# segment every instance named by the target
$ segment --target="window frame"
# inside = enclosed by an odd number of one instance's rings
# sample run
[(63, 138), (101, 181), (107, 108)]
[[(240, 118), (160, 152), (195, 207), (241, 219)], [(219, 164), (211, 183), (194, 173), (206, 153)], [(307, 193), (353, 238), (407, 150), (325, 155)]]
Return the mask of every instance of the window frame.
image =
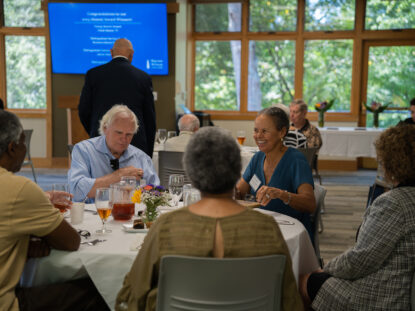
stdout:
[[(52, 93), (51, 89), (52, 85), (51, 80), (51, 71), (50, 48), (49, 34), (48, 27), (49, 28), (47, 10), (45, 9), (48, 1), (41, 1), (41, 9), (44, 13), (44, 27), (4, 27), (4, 1), (0, 0), (0, 75), (1, 79), (0, 88), (0, 97), (3, 99), (6, 109), (16, 114), (19, 118), (30, 119), (44, 119), (46, 123), (46, 161), (39, 161), (48, 166), (52, 163)], [(7, 107), (7, 92), (6, 69), (6, 54), (5, 37), (8, 36), (37, 36), (45, 38), (45, 46), (46, 82), (46, 108), (40, 109), (24, 109), (26, 108), (16, 109)]]
[[(249, 0), (190, 0), (191, 24), (189, 47), (191, 61), (189, 70), (190, 78), (190, 94), (188, 104), (191, 110), (195, 110), (195, 75), (196, 41), (208, 41), (239, 40), (241, 44), (241, 80), (240, 107), (239, 111), (229, 111), (207, 110), (203, 111), (209, 113), (213, 119), (224, 120), (253, 120), (258, 112), (252, 111), (247, 111), (247, 105), (249, 46), (249, 40), (268, 40), (272, 41), (285, 40), (294, 40), (296, 47), (294, 82), (295, 98), (303, 98), (304, 50), (304, 43), (308, 40), (324, 40), (349, 39), (353, 41), (353, 51), (350, 108), (350, 112), (326, 112), (326, 121), (337, 122), (357, 122), (359, 126), (365, 126), (366, 114), (361, 107), (361, 103), (366, 96), (367, 78), (367, 65), (368, 49), (365, 53), (365, 46), (370, 43), (380, 41), (384, 44), (399, 45), (415, 37), (415, 29), (383, 30), (365, 30), (365, 16), (366, 0), (355, 0), (355, 21), (353, 30), (331, 31), (304, 31), (306, 0), (297, 0), (297, 30), (292, 32), (249, 32)], [(242, 4), (242, 11), (241, 32), (227, 33), (207, 32), (195, 33), (195, 4), (218, 3), (228, 3), (230, 2), (238, 2)], [(310, 111), (307, 117), (313, 121), (317, 121), (319, 113)]]

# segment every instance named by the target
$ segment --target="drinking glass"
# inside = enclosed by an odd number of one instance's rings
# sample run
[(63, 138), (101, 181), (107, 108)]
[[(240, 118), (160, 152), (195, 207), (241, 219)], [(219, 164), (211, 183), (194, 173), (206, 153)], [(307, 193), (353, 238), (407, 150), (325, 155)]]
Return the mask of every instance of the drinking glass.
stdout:
[(112, 210), (112, 206), (109, 203), (109, 192), (110, 194), (109, 188), (98, 188), (96, 191), (95, 201), (95, 205), (98, 213), (102, 221), (102, 228), (96, 231), (98, 233), (109, 233), (113, 232), (109, 229), (107, 229), (105, 225), (107, 220), (110, 215)]
[(169, 139), (176, 136), (176, 131), (168, 131), (167, 139)]
[[(71, 200), (71, 197), (68, 195), (60, 194), (58, 195), (54, 194), (55, 199), (53, 203), (55, 208), (59, 209), (62, 214), (66, 212), (69, 204), (66, 202)], [(55, 192), (64, 192), (69, 193), (69, 185), (65, 183), (57, 183), (52, 185), (52, 191)]]
[(184, 184), (183, 189), (183, 196), (182, 196), (183, 198), (184, 206), (186, 206), (185, 202), (187, 202), (186, 196), (189, 194), (192, 189), (192, 185), (190, 184)]
[(186, 202), (183, 203), (185, 204), (183, 205), (188, 206), (199, 201), (200, 201), (201, 198), (200, 191), (194, 188), (192, 188), (188, 194), (186, 196)]
[(172, 199), (175, 206), (176, 206), (181, 198), (183, 191), (184, 179), (184, 175), (178, 174), (171, 174), (169, 178), (169, 191), (172, 196)]
[(134, 176), (122, 176), (121, 178), (121, 182), (125, 182), (127, 186), (131, 186), (134, 190), (135, 189), (137, 180), (136, 179)]
[(243, 130), (238, 130), (236, 134), (238, 143), (241, 145), (243, 145), (246, 138), (245, 133), (245, 131)]
[(158, 135), (160, 144), (164, 144), (167, 138), (167, 133), (166, 129), (159, 129), (158, 131)]

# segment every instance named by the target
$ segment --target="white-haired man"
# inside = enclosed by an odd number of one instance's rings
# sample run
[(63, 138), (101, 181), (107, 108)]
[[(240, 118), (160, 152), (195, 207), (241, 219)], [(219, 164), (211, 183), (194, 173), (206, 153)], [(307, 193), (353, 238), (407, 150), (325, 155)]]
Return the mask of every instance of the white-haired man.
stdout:
[(94, 198), (96, 189), (102, 187), (108, 187), (113, 183), (119, 182), (122, 176), (133, 176), (139, 181), (142, 177), (149, 183), (158, 185), (160, 181), (155, 171), (151, 158), (142, 151), (134, 146), (130, 145), (133, 135), (137, 132), (138, 128), (137, 118), (133, 112), (125, 105), (115, 105), (104, 115), (100, 122), (100, 136), (83, 141), (75, 145), (72, 154), (72, 158), (71, 167), (68, 173), (68, 180), (71, 192), (74, 196), (75, 201), (83, 200), (86, 198)]
[(184, 152), (187, 145), (193, 134), (198, 130), (200, 126), (200, 122), (198, 118), (193, 114), (185, 114), (179, 119), (178, 124), (179, 132), (180, 130), (179, 136), (173, 137), (169, 139), (165, 142), (164, 150), (169, 151), (173, 151)]

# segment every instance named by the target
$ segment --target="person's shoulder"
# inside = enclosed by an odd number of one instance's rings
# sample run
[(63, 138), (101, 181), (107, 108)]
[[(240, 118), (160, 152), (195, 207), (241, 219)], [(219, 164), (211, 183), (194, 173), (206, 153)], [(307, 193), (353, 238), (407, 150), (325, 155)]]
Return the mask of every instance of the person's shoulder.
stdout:
[(3, 180), (7, 180), (7, 183), (4, 183), (3, 187), (11, 187), (15, 190), (21, 190), (24, 186), (29, 185), (29, 187), (39, 187), (31, 180), (23, 176), (17, 175), (11, 172), (8, 171), (1, 175), (1, 179)]
[(89, 149), (91, 148), (96, 149), (102, 138), (102, 136), (98, 136), (96, 137), (90, 138), (77, 143), (74, 147), (74, 150), (84, 150)]

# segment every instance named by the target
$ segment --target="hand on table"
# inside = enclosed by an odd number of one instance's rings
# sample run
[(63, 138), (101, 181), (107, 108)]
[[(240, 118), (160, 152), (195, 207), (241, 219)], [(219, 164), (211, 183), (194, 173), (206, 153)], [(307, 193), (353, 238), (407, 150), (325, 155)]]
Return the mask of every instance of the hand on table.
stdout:
[(46, 194), (53, 205), (58, 203), (63, 204), (67, 206), (67, 208), (71, 208), (72, 204), (71, 198), (72, 200), (73, 195), (67, 192), (63, 191), (46, 191)]
[(257, 192), (256, 198), (257, 202), (258, 202), (263, 206), (267, 205), (272, 199), (281, 198), (281, 196), (284, 191), (281, 190), (277, 188), (265, 186), (262, 186)]

